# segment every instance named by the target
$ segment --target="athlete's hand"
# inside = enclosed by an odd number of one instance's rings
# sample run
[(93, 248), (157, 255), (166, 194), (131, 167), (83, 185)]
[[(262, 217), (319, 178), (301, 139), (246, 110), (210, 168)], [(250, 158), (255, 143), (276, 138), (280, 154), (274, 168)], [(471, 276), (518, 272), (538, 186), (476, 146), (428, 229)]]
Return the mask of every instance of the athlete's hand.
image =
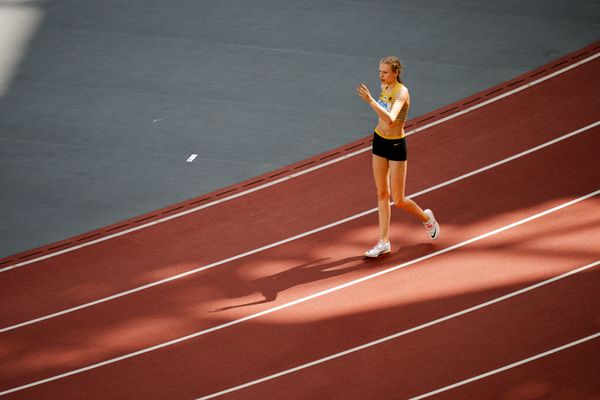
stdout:
[(361, 83), (357, 88), (357, 93), (361, 99), (367, 103), (368, 103), (374, 100), (373, 99), (371, 95), (369, 90), (366, 85)]

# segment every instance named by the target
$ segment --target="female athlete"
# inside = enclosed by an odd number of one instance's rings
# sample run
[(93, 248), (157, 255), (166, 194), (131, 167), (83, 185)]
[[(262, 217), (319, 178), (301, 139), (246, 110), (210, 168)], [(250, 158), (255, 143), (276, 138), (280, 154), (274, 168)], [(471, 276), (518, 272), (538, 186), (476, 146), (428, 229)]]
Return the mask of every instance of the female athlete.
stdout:
[(398, 58), (390, 56), (382, 59), (379, 65), (379, 75), (381, 83), (381, 92), (378, 101), (374, 100), (365, 84), (360, 84), (357, 88), (358, 95), (374, 110), (378, 117), (378, 122), (374, 132), (374, 136), (372, 148), (372, 165), (378, 200), (379, 236), (379, 242), (371, 249), (364, 253), (366, 257), (374, 258), (391, 251), (391, 245), (389, 241), (389, 229), (391, 212), (390, 201), (390, 192), (395, 206), (415, 216), (421, 220), (427, 229), (431, 239), (437, 239), (440, 229), (432, 211), (428, 209), (423, 211), (415, 202), (405, 196), (405, 184), (407, 168), (407, 152), (404, 128), (410, 104), (410, 97), (407, 88), (402, 84), (400, 76), (402, 71), (402, 66)]

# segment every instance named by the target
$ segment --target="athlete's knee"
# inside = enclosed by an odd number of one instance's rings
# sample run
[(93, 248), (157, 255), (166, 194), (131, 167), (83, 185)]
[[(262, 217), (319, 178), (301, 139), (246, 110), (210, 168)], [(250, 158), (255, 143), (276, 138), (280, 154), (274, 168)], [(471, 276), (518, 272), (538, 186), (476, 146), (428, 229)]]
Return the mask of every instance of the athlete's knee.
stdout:
[(389, 201), (390, 199), (390, 195), (389, 191), (385, 190), (382, 190), (378, 189), (377, 191), (377, 195), (378, 201)]

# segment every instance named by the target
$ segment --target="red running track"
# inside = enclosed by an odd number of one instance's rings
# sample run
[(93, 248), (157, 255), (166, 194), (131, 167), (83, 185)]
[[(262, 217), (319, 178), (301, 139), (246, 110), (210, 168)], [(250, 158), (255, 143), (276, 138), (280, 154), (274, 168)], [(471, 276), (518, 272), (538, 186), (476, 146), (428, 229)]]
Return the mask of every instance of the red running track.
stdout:
[[(376, 214), (371, 212), (327, 228), (322, 227), (371, 209), (375, 205), (368, 150), (360, 153), (316, 169), (240, 196), (150, 226), (58, 254), (19, 264), (2, 262), (0, 318), (0, 393), (8, 398), (200, 398), (224, 392), (221, 398), (409, 398), (437, 391), (438, 398), (593, 398), (600, 394), (600, 385), (593, 378), (598, 366), (598, 337), (487, 376), (482, 375), (600, 333), (600, 309), (598, 305), (600, 220), (599, 118), (600, 46), (593, 45), (546, 68), (505, 85), (506, 89), (472, 103), (476, 108), (441, 113), (409, 138), (411, 157), (407, 190), (422, 206), (434, 209), (443, 227), (440, 240), (429, 242), (421, 225), (396, 211), (392, 229), (393, 254), (378, 260), (365, 260), (361, 255), (377, 238)], [(477, 380), (454, 387), (449, 386), (473, 378)]]

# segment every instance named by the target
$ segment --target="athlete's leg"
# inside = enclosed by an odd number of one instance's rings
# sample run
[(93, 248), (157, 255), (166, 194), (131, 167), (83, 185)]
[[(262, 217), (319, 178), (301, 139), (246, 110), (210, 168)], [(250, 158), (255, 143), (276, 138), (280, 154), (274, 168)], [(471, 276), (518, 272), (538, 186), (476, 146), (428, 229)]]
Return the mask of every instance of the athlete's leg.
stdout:
[(390, 209), (390, 171), (389, 166), (390, 162), (385, 158), (372, 154), (372, 165), (375, 183), (377, 188), (378, 210), (380, 239), (385, 242), (389, 242), (389, 230), (391, 210)]
[(392, 196), (395, 206), (417, 217), (423, 222), (427, 222), (429, 218), (419, 206), (412, 200), (405, 196), (405, 187), (407, 168), (407, 161), (390, 161), (391, 182)]

